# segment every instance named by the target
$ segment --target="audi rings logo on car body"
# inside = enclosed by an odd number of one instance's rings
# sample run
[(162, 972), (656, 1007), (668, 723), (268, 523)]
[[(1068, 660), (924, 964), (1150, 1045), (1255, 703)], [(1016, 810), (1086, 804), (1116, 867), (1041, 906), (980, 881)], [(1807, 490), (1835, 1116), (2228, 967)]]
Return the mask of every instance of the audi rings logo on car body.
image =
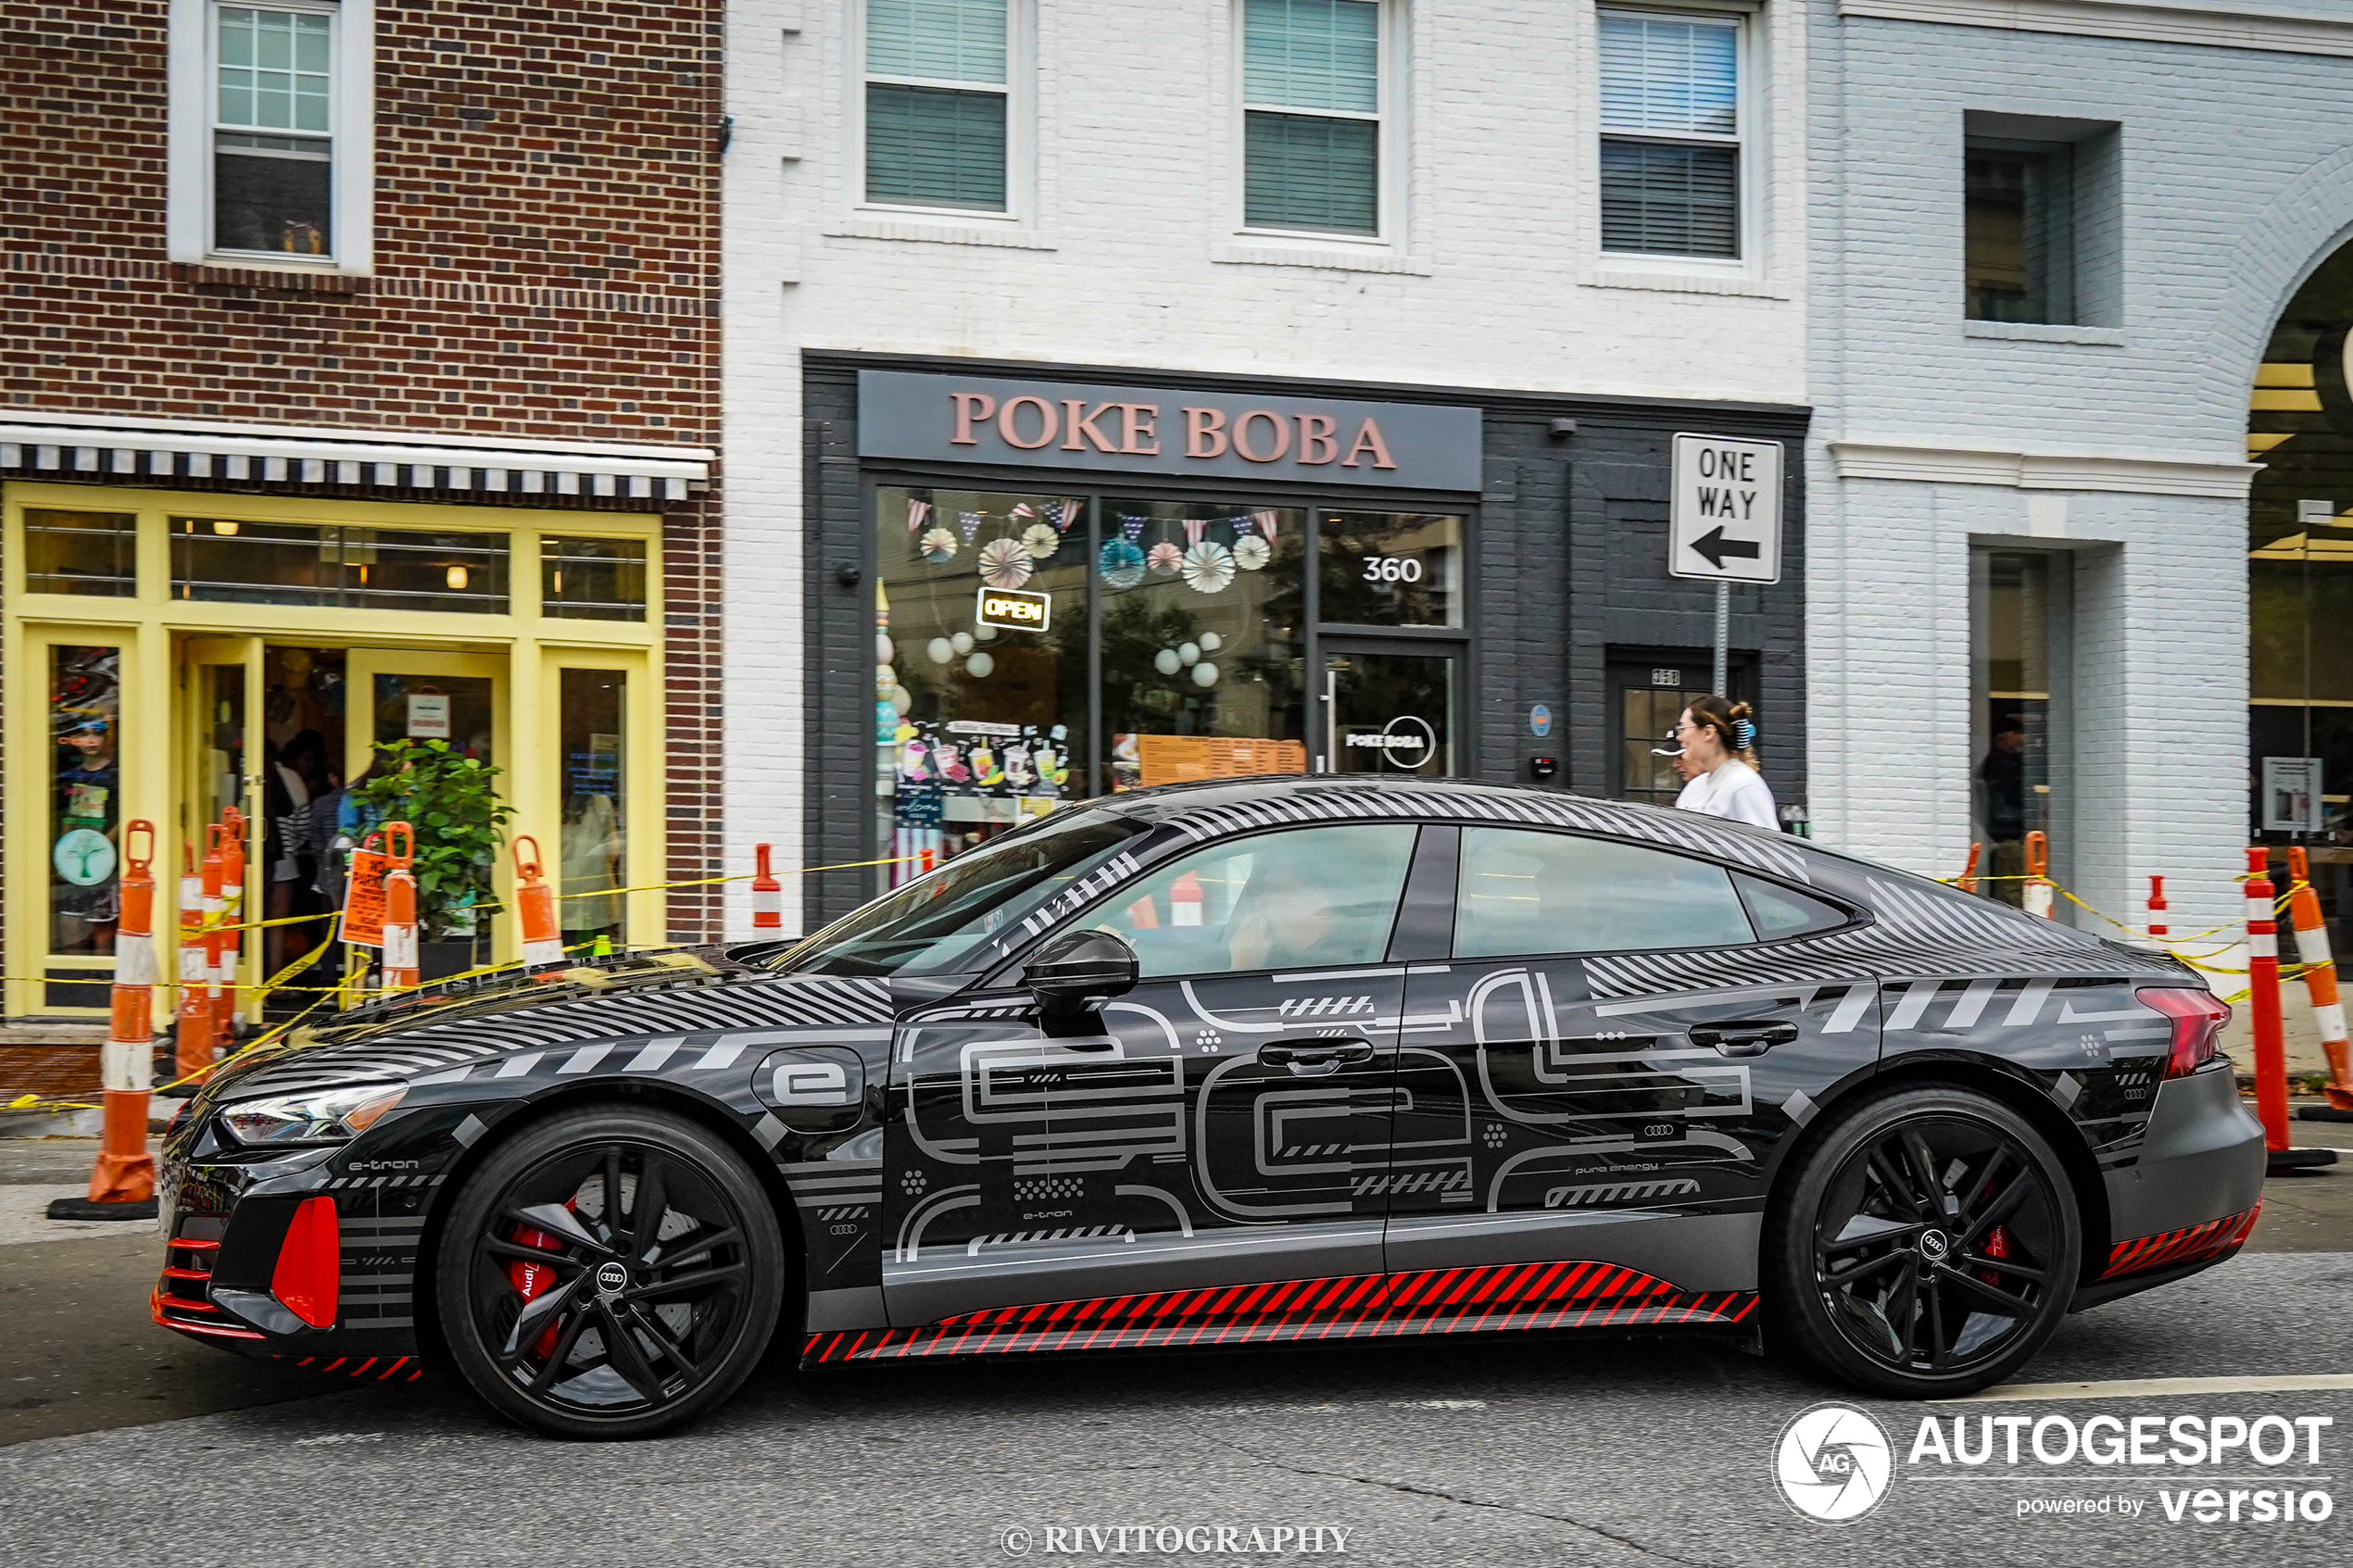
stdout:
[(1775, 1449), (1776, 1477), (1783, 1495), (1797, 1512), (1819, 1524), (1844, 1524), (1865, 1517), (1880, 1505), (1889, 1488), (1893, 1472), (1893, 1447), (1882, 1426), (1868, 1413), (1843, 1404), (1826, 1403), (1803, 1411), (1783, 1428)]

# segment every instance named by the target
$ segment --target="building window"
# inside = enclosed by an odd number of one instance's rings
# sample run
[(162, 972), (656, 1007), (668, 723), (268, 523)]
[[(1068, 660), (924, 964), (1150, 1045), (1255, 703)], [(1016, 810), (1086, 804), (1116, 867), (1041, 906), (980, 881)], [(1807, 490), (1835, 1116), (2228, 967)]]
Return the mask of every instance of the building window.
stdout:
[(264, 522), (234, 519), (182, 517), (171, 520), (172, 596), (185, 600), (345, 608), (503, 614), (508, 610), (509, 537), (505, 534), (434, 532)]
[(28, 508), (24, 515), (25, 587), (26, 592), (124, 597), (136, 596), (136, 520), (135, 515)]
[(223, 6), (216, 10), (213, 246), (216, 250), (266, 252), (321, 257), (333, 257), (333, 35), (337, 19), (326, 12)]
[(2074, 839), (2066, 818), (2070, 706), (2069, 702), (2070, 562), (2065, 555), (1974, 548), (1971, 552), (1972, 713), (1971, 839), (1986, 846), (1984, 895), (2015, 905), (2021, 902), (2027, 834), (2048, 834), (2054, 856), (2053, 876), (2066, 880), (2058, 863)]
[(97, 955), (112, 952), (118, 914), (120, 796), (119, 745), (120, 649), (115, 646), (55, 646), (50, 650), (51, 813), (49, 826), (49, 951), (57, 954)]
[(627, 809), (625, 734), (627, 728), (626, 671), (607, 669), (568, 668), (560, 671), (560, 757), (562, 798), (560, 836), (561, 883), (560, 921), (566, 948), (577, 948), (602, 937), (616, 945), (625, 940), (625, 907)]
[(2072, 202), (2073, 147), (2066, 144), (2027, 144), (1970, 138), (1966, 144), (1966, 222), (1967, 317), (1971, 320), (2009, 322), (2073, 323)]
[(1378, 0), (1246, 0), (1243, 23), (1244, 221), (1248, 228), (1371, 235), (1381, 230), (1382, 20)]
[(865, 0), (865, 198), (872, 203), (1002, 212), (1008, 208), (1009, 18), (1007, 0)]
[(1742, 123), (1740, 82), (1742, 19), (1606, 11), (1601, 18), (1601, 134), (1602, 247), (1604, 251), (1733, 260), (1741, 257)]
[(547, 536), (541, 540), (542, 613), (547, 617), (644, 621), (647, 612), (647, 546), (645, 541)]

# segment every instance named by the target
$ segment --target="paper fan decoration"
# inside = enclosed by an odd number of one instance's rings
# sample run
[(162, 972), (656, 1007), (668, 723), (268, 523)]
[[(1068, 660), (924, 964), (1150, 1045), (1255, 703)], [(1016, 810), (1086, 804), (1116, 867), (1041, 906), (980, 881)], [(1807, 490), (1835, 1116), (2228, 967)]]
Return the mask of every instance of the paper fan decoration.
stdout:
[(1142, 581), (1145, 574), (1145, 560), (1143, 553), (1134, 543), (1124, 538), (1114, 538), (1103, 545), (1099, 555), (1099, 569), (1103, 581), (1114, 589), (1123, 590), (1134, 587)]
[(947, 527), (934, 527), (924, 533), (918, 542), (919, 552), (926, 561), (936, 564), (948, 562), (957, 554), (958, 544), (955, 534)]
[(978, 574), (987, 585), (1000, 589), (1017, 589), (1028, 581), (1035, 570), (1030, 556), (1019, 542), (1008, 537), (1000, 537), (982, 546), (977, 557)]
[(1232, 582), (1235, 574), (1235, 557), (1226, 546), (1213, 541), (1203, 541), (1185, 552), (1182, 558), (1182, 574), (1187, 584), (1198, 592), (1206, 595), (1219, 592)]
[(1152, 546), (1146, 558), (1149, 568), (1154, 575), (1164, 577), (1176, 575), (1184, 553), (1172, 542), (1163, 541)]
[(1271, 557), (1271, 550), (1265, 540), (1254, 534), (1246, 534), (1238, 540), (1232, 548), (1233, 564), (1241, 571), (1255, 571), (1264, 568)]
[(1054, 527), (1047, 523), (1038, 522), (1026, 529), (1020, 536), (1021, 548), (1034, 560), (1041, 561), (1052, 556), (1058, 549), (1062, 536)]

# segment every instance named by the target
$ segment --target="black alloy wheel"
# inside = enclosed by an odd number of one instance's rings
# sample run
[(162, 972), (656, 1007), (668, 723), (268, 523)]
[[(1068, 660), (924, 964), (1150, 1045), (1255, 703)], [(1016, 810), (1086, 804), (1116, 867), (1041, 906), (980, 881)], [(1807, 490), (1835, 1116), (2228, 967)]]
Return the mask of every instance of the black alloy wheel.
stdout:
[(760, 1360), (778, 1319), (786, 1269), (777, 1223), (767, 1196), (745, 1162), (708, 1130), (665, 1111), (595, 1108), (560, 1113), (499, 1147), (466, 1184), (442, 1236), (435, 1276), (441, 1326), (453, 1358), (473, 1388), (504, 1415), (558, 1436), (634, 1438), (693, 1419), (729, 1396)]
[(1990, 1098), (1955, 1086), (1900, 1091), (1857, 1107), (1798, 1156), (1786, 1202), (1777, 1206), (1766, 1240), (1776, 1319), (1806, 1357), (1835, 1375), (1876, 1391), (1904, 1397), (1944, 1397), (1986, 1386), (2013, 1372), (2038, 1350), (2069, 1310), (2081, 1261), (2081, 1221), (2068, 1177), (2045, 1140), (2018, 1113)]

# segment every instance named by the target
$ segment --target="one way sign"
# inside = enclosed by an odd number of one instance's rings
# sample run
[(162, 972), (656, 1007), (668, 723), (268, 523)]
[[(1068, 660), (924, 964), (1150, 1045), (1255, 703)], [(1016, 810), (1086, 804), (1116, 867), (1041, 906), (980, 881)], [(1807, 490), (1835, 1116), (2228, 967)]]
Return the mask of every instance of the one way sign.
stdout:
[(1674, 472), (1668, 569), (1671, 575), (1725, 582), (1775, 583), (1780, 578), (1780, 515), (1782, 447), (1780, 443), (1680, 433), (1674, 436)]

